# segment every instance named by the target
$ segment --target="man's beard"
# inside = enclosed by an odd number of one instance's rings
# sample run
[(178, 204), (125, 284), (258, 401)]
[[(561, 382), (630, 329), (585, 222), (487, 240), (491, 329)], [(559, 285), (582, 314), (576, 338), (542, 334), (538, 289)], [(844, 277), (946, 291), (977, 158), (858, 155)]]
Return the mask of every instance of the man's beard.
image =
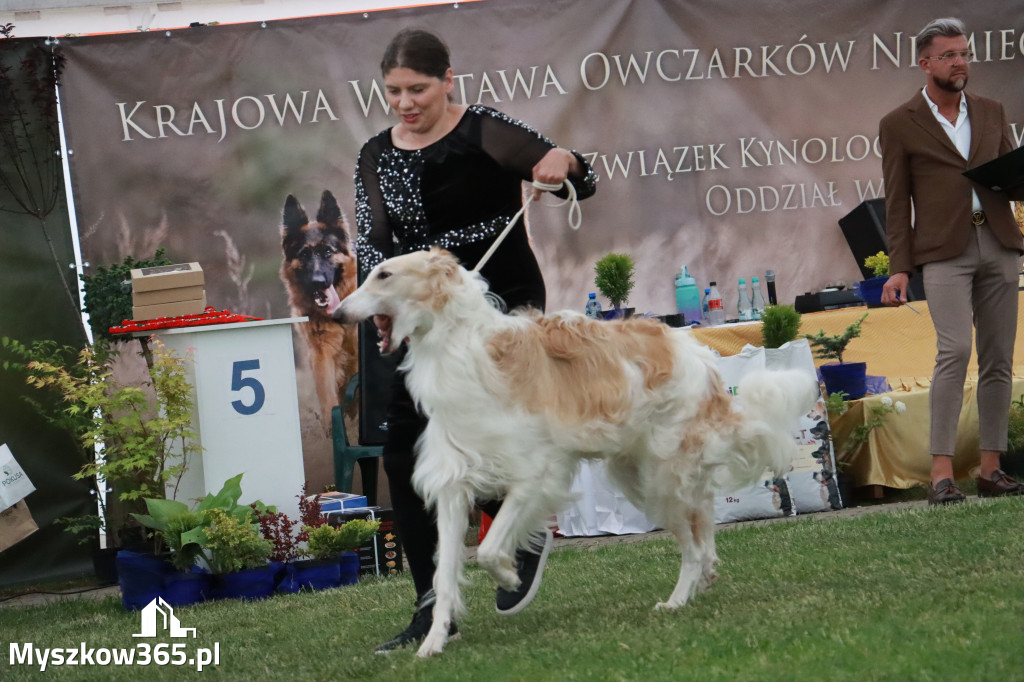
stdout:
[(968, 81), (968, 77), (967, 74), (959, 74), (947, 79), (936, 78), (934, 81), (937, 87), (948, 92), (955, 93), (959, 93), (965, 88)]

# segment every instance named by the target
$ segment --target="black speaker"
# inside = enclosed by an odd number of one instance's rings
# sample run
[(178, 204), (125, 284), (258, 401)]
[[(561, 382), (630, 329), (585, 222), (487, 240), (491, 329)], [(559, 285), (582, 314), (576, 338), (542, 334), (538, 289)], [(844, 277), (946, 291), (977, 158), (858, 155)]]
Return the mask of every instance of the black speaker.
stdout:
[(359, 439), (361, 445), (383, 445), (387, 430), (387, 411), (391, 398), (391, 387), (397, 363), (392, 357), (381, 357), (377, 344), (378, 340), (376, 328), (371, 319), (360, 323), (358, 333), (360, 382)]
[[(885, 198), (876, 198), (864, 201), (846, 215), (838, 220), (839, 225), (864, 279), (872, 278), (875, 274), (864, 265), (864, 260), (880, 251), (888, 253), (886, 231)], [(919, 272), (910, 278), (908, 300), (926, 300), (922, 277)]]

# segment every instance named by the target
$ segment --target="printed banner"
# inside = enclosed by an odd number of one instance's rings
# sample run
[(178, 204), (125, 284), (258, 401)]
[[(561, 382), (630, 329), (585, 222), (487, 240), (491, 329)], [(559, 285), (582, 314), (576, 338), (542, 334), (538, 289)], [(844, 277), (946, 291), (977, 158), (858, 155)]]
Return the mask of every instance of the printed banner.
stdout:
[(935, 12), (960, 15), (967, 23), (976, 57), (968, 90), (1003, 101), (1018, 145), (1024, 135), (1024, 4), (985, 0), (942, 6), (880, 0), (847, 0), (827, 6), (808, 0), (683, 1), (621, 0), (490, 0), (483, 2), (148, 33), (61, 38), (65, 66), (61, 96), (71, 155), (72, 182), (85, 259), (97, 267), (165, 245), (176, 262), (199, 261), (207, 276), (207, 301), (215, 307), (267, 318), (308, 314), (310, 297), (282, 266), (282, 210), (289, 194), (314, 215), (326, 189), (335, 197), (350, 231), (354, 232), (353, 171), (361, 143), (395, 122), (385, 107), (379, 63), (384, 46), (401, 27), (418, 26), (438, 32), (451, 47), (456, 101), (489, 105), (534, 126), (559, 145), (578, 150), (590, 160), (599, 178), (597, 195), (583, 203), (583, 227), (569, 230), (564, 208), (534, 204), (529, 211), (530, 232), (546, 279), (549, 309), (583, 308), (593, 284), (593, 263), (607, 252), (629, 252), (637, 262), (636, 285), (627, 303), (639, 312), (674, 313), (673, 277), (685, 263), (702, 288), (716, 279), (729, 309), (735, 307), (737, 280), (775, 270), (780, 301), (839, 282), (852, 285), (861, 275), (836, 221), (866, 200), (883, 195), (877, 131), (880, 118), (922, 88), (925, 79), (916, 64), (913, 37)]

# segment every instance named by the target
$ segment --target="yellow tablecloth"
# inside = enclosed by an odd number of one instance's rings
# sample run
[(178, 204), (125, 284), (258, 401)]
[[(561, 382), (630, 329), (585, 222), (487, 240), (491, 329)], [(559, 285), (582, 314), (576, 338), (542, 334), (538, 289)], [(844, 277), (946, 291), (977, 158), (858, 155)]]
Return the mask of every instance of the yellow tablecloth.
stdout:
[[(929, 483), (931, 462), (929, 447), (929, 388), (916, 387), (908, 391), (898, 390), (882, 395), (871, 395), (850, 403), (850, 409), (841, 417), (831, 420), (837, 460), (843, 473), (850, 476), (856, 486), (875, 485), (904, 489)], [(958, 435), (953, 463), (955, 477), (960, 480), (977, 477), (979, 443), (976, 375), (970, 375), (964, 389), (963, 404), (958, 425)], [(905, 413), (888, 415), (883, 425), (871, 430), (866, 443), (853, 452), (845, 452), (842, 446), (854, 428), (865, 423), (872, 415), (872, 408), (879, 406), (884, 396), (901, 401), (908, 407)], [(1013, 394), (1014, 400), (1024, 394), (1024, 378), (1014, 377)]]
[[(857, 486), (870, 485), (904, 488), (928, 484), (930, 478), (929, 425), (928, 394), (936, 350), (936, 340), (927, 302), (914, 302), (918, 315), (906, 308), (875, 308), (855, 307), (802, 315), (800, 333), (814, 333), (821, 329), (830, 334), (838, 334), (866, 312), (870, 313), (862, 325), (862, 335), (849, 343), (844, 361), (866, 362), (868, 375), (885, 376), (893, 390), (885, 396), (906, 403), (907, 411), (901, 415), (891, 414), (883, 425), (872, 430), (865, 445), (853, 452), (843, 452), (842, 444), (854, 428), (871, 416), (871, 408), (880, 404), (883, 395), (871, 395), (852, 403), (848, 413), (833, 421), (833, 439), (837, 446), (837, 460), (846, 462), (845, 474), (850, 475)], [(979, 443), (976, 392), (977, 355), (973, 351), (958, 429), (954, 471), (958, 480), (976, 476)], [(738, 353), (745, 344), (761, 345), (760, 323), (740, 323), (694, 330), (697, 339), (715, 349), (723, 356)], [(1015, 376), (1013, 387), (1014, 399), (1024, 393), (1024, 371), (1024, 312), (1019, 298), (1017, 341), (1014, 354)], [(815, 359), (816, 366), (827, 361)]]
[[(919, 386), (923, 378), (925, 386), (932, 375), (936, 350), (936, 338), (927, 301), (911, 303), (921, 314), (916, 314), (904, 306), (899, 308), (879, 308), (853, 307), (802, 315), (800, 333), (816, 333), (820, 328), (830, 334), (838, 334), (865, 313), (869, 313), (863, 323), (861, 336), (851, 341), (845, 354), (844, 361), (866, 362), (868, 374), (886, 377), (893, 388)], [(761, 345), (761, 323), (738, 323), (716, 327), (693, 329), (697, 339), (715, 349), (723, 356), (737, 354), (745, 344)], [(1018, 326), (1014, 365), (1024, 365), (1024, 313), (1020, 297), (1018, 303)], [(972, 354), (969, 372), (977, 372), (976, 356)], [(815, 360), (816, 366), (828, 361)]]

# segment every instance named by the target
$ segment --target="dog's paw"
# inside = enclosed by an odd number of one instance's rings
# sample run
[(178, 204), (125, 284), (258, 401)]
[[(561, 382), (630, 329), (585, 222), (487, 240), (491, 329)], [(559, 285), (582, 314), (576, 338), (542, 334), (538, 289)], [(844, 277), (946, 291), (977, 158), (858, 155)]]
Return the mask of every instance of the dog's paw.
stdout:
[(513, 558), (506, 554), (495, 554), (480, 552), (477, 558), (477, 564), (487, 572), (498, 586), (510, 591), (516, 590), (521, 584)]
[(698, 582), (697, 587), (698, 591), (705, 591), (711, 588), (711, 587), (717, 579), (717, 574), (714, 570), (710, 570), (702, 574), (702, 575)]
[(442, 653), (445, 644), (446, 638), (443, 634), (439, 636), (430, 633), (425, 638), (417, 652), (417, 657), (422, 658), (427, 658)]
[(655, 605), (654, 610), (657, 611), (673, 611), (678, 610), (681, 605), (670, 601), (666, 602), (661, 602)]

